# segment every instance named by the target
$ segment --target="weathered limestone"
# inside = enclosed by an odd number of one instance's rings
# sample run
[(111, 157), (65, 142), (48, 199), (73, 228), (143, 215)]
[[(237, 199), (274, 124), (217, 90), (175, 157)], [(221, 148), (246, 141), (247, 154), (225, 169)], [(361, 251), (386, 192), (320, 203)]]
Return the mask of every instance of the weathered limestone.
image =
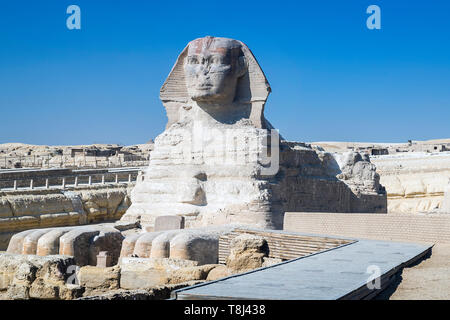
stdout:
[(268, 256), (269, 252), (269, 248), (267, 242), (263, 237), (247, 234), (242, 234), (232, 240), (230, 246), (230, 254), (225, 263), (232, 273), (240, 273), (262, 267), (265, 261), (264, 258)]
[(374, 167), (369, 161), (356, 153), (340, 166), (337, 160), (331, 154), (315, 150), (308, 145), (280, 140), (270, 123), (264, 118), (264, 106), (271, 89), (257, 61), (246, 45), (239, 41), (223, 38), (206, 37), (191, 41), (179, 56), (175, 65), (161, 89), (160, 97), (167, 111), (168, 121), (165, 131), (156, 138), (149, 166), (142, 181), (138, 182), (132, 192), (132, 204), (122, 219), (126, 221), (138, 220), (147, 231), (154, 231), (156, 217), (164, 215), (185, 216), (187, 227), (237, 223), (248, 224), (265, 228), (281, 228), (284, 211), (381, 212), (386, 212), (386, 197)]
[(107, 251), (113, 264), (117, 264), (120, 254), (120, 245), (124, 238), (120, 231), (114, 228), (114, 224), (102, 224), (100, 225), (94, 225), (74, 227), (65, 227), (24, 231), (13, 236), (10, 241), (7, 252), (18, 254), (33, 254), (42, 256), (47, 255), (57, 254), (73, 256), (78, 266), (97, 265), (97, 255), (102, 251)]
[(0, 292), (6, 292), (7, 299), (28, 299), (32, 298), (47, 299), (71, 299), (82, 296), (83, 290), (79, 286), (68, 284), (68, 279), (73, 273), (69, 267), (76, 265), (73, 258), (66, 256), (55, 256), (39, 257), (31, 255), (21, 255), (5, 253), (0, 253)]
[(93, 266), (84, 266), (78, 271), (77, 276), (80, 286), (85, 287), (84, 296), (106, 292), (111, 290), (115, 290), (120, 288), (120, 267), (116, 266), (105, 268), (101, 268)]
[(185, 220), (184, 217), (180, 216), (157, 216), (155, 220), (155, 231), (173, 230), (178, 229), (184, 229), (185, 224)]
[(395, 213), (403, 213), (436, 212), (443, 207), (444, 194), (450, 178), (450, 152), (433, 153), (408, 152), (391, 155), (373, 157), (372, 161), (377, 167), (377, 171), (380, 175), (380, 181), (386, 188), (388, 199), (388, 211)]
[(0, 169), (40, 167), (46, 168), (87, 167), (95, 168), (100, 167), (120, 167), (126, 165), (141, 165), (147, 161), (149, 152), (153, 147), (153, 142), (151, 140), (146, 144), (142, 144), (130, 146), (125, 146), (105, 144), (70, 146), (58, 146), (32, 145), (20, 143), (10, 143), (0, 144)]
[[(129, 196), (132, 187), (122, 186), (80, 186), (70, 192), (63, 192), (59, 190), (36, 190), (22, 191), (0, 192), (0, 250), (6, 249), (8, 241), (14, 233), (33, 228), (47, 228), (65, 226), (71, 226), (115, 220), (119, 219), (131, 204)], [(37, 246), (30, 238), (30, 246)], [(29, 252), (37, 251), (31, 247)], [(47, 254), (42, 251), (42, 255)]]
[(113, 266), (112, 265), (112, 258), (108, 251), (100, 251), (98, 255), (97, 256), (97, 262), (96, 266), (99, 267), (104, 268)]
[(218, 247), (219, 237), (233, 229), (237, 225), (230, 225), (226, 226), (214, 226), (202, 228), (196, 228), (155, 232), (148, 232), (132, 235), (126, 238), (123, 242), (120, 257), (158, 258), (167, 258), (189, 260), (197, 261), (200, 265), (209, 264), (216, 264), (218, 260)]
[(184, 283), (189, 281), (202, 280), (206, 280), (210, 272), (221, 265), (215, 264), (209, 264), (205, 265), (181, 268), (179, 269), (171, 270), (168, 274), (166, 279), (163, 281), (168, 284), (173, 284)]
[(227, 266), (223, 265), (219, 265), (210, 271), (206, 279), (208, 281), (212, 281), (217, 280), (222, 278), (227, 277), (231, 275), (231, 271), (230, 270)]
[(188, 267), (195, 267), (199, 262), (179, 259), (141, 258), (135, 258), (123, 257), (120, 264), (121, 270), (121, 275), (120, 284), (121, 288), (130, 290), (137, 289), (147, 289), (167, 282), (168, 273), (172, 270)]
[(38, 240), (36, 252), (37, 255), (42, 256), (50, 255), (59, 254), (59, 241), (62, 236), (70, 230), (66, 228), (62, 228), (60, 229), (54, 229), (43, 234)]

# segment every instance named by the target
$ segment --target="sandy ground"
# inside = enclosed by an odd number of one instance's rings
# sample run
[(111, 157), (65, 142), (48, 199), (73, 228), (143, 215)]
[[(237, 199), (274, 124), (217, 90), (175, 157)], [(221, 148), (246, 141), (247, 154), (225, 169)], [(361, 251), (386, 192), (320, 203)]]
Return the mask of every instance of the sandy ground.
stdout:
[(404, 269), (400, 276), (398, 281), (377, 297), (377, 299), (404, 300), (434, 300), (441, 299), (450, 300), (450, 244), (437, 244), (432, 248), (432, 253), (430, 257), (413, 266)]

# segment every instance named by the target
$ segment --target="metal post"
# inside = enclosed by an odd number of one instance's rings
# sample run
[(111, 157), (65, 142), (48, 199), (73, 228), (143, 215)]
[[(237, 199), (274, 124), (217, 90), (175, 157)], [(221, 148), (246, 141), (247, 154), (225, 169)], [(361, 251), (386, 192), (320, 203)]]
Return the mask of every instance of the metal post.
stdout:
[(45, 188), (48, 189), (49, 187), (49, 180), (50, 179), (46, 178), (45, 183)]
[(13, 189), (16, 190), (17, 190), (17, 180), (14, 180), (14, 184)]
[(63, 177), (62, 180), (62, 189), (65, 189), (65, 177)]
[(33, 189), (34, 188), (33, 183), (33, 179), (30, 179), (30, 189)]
[(118, 181), (118, 174), (116, 174), (115, 177), (115, 182), (117, 185)]
[(92, 185), (92, 176), (89, 176), (88, 181), (88, 185)]
[(105, 184), (105, 175), (102, 175), (102, 182), (100, 183)]
[(129, 174), (128, 177), (128, 183), (131, 183), (131, 178), (132, 180), (131, 175), (132, 174)]
[(75, 179), (74, 185), (77, 186), (78, 186), (78, 176), (76, 176)]

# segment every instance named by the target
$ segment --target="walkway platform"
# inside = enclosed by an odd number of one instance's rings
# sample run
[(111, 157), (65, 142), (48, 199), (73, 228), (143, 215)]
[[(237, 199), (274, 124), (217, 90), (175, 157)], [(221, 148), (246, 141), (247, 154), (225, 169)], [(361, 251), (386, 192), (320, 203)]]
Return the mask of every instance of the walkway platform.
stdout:
[(249, 272), (198, 285), (177, 290), (172, 293), (172, 298), (182, 300), (225, 299), (229, 300), (244, 299), (291, 300), (325, 300), (348, 299), (371, 299), (383, 290), (395, 279), (395, 275), (403, 268), (421, 259), (431, 251), (432, 245), (371, 240), (351, 239), (356, 241), (339, 247), (291, 260), (269, 267), (257, 269)]

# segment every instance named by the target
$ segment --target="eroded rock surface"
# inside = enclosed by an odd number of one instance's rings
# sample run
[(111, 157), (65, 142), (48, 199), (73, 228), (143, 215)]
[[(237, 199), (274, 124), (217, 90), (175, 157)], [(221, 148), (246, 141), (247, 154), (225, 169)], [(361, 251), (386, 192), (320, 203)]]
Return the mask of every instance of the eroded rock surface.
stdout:
[[(11, 236), (21, 231), (36, 228), (47, 228), (65, 226), (72, 226), (96, 223), (104, 221), (113, 221), (121, 218), (131, 204), (130, 197), (132, 186), (97, 186), (93, 187), (80, 187), (69, 192), (58, 190), (37, 190), (6, 192), (0, 192), (0, 249), (6, 249)], [(41, 255), (54, 254), (51, 248), (42, 250)], [(29, 254), (37, 252), (34, 247), (30, 252), (24, 252)]]
[(24, 300), (32, 298), (45, 299), (73, 299), (82, 295), (83, 291), (80, 286), (70, 284), (69, 277), (75, 273), (75, 263), (73, 257), (67, 256), (53, 256), (39, 257), (31, 255), (21, 255), (5, 253), (0, 253), (0, 292), (3, 292), (6, 299), (19, 300)]
[(225, 263), (232, 273), (240, 273), (262, 267), (264, 263), (264, 258), (269, 256), (269, 248), (267, 242), (263, 237), (247, 234), (243, 234), (236, 237), (231, 241), (230, 248), (230, 254)]

